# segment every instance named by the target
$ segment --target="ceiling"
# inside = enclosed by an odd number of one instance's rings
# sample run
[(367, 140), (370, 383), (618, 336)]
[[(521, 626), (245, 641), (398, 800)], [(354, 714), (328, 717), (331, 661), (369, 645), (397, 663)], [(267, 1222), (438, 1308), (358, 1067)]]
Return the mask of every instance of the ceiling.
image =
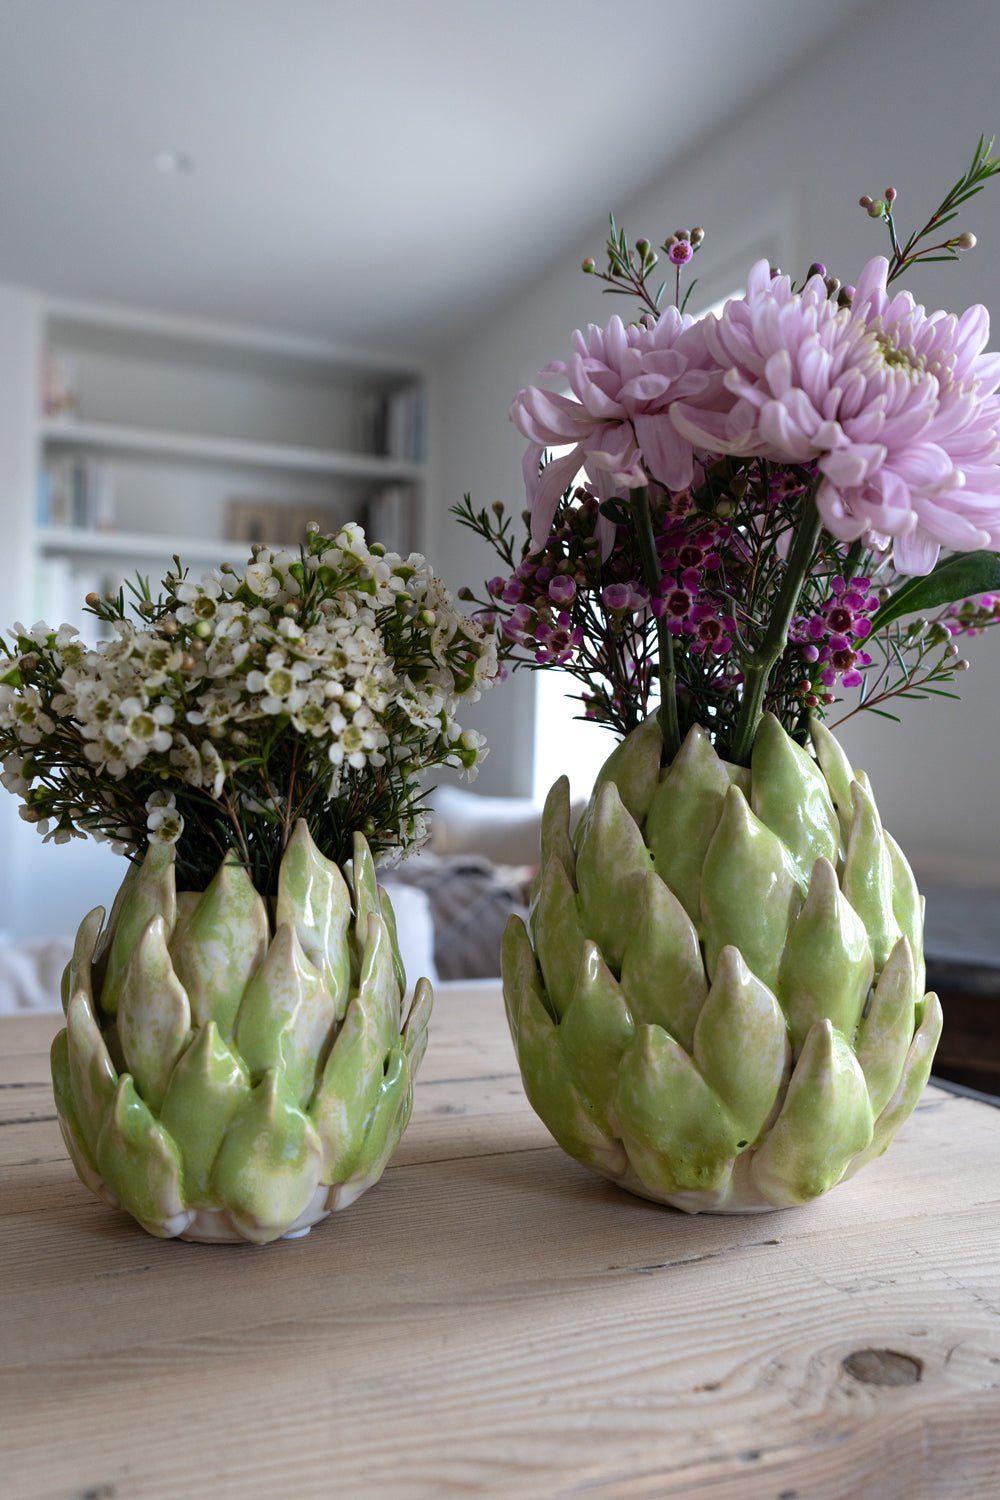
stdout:
[[(634, 0), (618, 9), (601, 0), (22, 0), (0, 0), (0, 278), (63, 295), (307, 333), (429, 356), (590, 232), (609, 207), (620, 206), (846, 22), (862, 0)], [(193, 169), (164, 173), (155, 162), (164, 149), (186, 154)]]

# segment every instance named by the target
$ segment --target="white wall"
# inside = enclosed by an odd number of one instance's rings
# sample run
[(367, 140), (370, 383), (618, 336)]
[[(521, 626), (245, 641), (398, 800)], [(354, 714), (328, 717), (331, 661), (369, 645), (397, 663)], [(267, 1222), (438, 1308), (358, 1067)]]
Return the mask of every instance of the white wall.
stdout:
[[(709, 236), (697, 262), (713, 297), (734, 284), (733, 258), (775, 236), (781, 265), (800, 273), (817, 257), (845, 281), (853, 280), (866, 258), (886, 251), (885, 229), (870, 222), (856, 203), (861, 192), (881, 193), (890, 182), (899, 190), (898, 219), (907, 232), (926, 216), (967, 165), (980, 133), (1000, 132), (996, 68), (1000, 47), (1000, 7), (991, 0), (957, 0), (944, 12), (931, 0), (893, 1), (870, 9), (827, 48), (631, 203), (594, 204), (594, 232), (538, 274), (516, 301), (496, 311), (443, 361), (439, 372), (440, 498), (430, 549), (448, 583), (477, 582), (491, 571), (489, 550), (445, 517), (446, 507), (469, 489), (478, 503), (502, 499), (519, 509), (521, 440), (506, 418), (512, 396), (546, 361), (564, 355), (573, 327), (606, 319), (622, 299), (602, 298), (597, 283), (578, 272), (581, 257), (600, 253), (608, 209), (636, 236), (661, 237), (675, 228), (701, 224)], [(1000, 780), (995, 749), (1000, 695), (1000, 636), (969, 642), (974, 668), (962, 681), (963, 703), (919, 703), (904, 707), (902, 728), (865, 714), (844, 728), (846, 748), (873, 778), (886, 821), (924, 870), (1000, 880)], [(995, 268), (1000, 252), (1000, 185), (995, 184), (969, 205), (960, 225), (977, 232), (981, 246), (955, 266), (932, 266), (911, 274), (907, 285), (926, 304), (960, 310), (972, 301), (999, 302)], [(531, 682), (527, 674), (492, 691), (480, 719), (494, 747), (476, 790), (521, 793), (530, 790)], [(669, 59), (663, 100), (633, 101), (630, 129), (658, 129), (669, 140)], [(608, 128), (616, 91), (609, 67), (594, 128)], [(539, 154), (539, 171), (558, 171), (556, 103), (552, 139)], [(564, 151), (586, 150), (586, 141), (562, 141)], [(706, 79), (705, 88), (725, 87), (724, 79)]]

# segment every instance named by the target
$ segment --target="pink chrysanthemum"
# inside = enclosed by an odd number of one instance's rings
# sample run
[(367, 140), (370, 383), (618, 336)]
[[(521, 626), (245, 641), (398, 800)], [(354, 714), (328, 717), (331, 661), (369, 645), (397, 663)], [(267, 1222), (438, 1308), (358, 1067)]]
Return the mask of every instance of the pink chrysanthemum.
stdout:
[(720, 317), (704, 320), (705, 345), (723, 369), (728, 399), (672, 405), (669, 419), (691, 443), (717, 451), (797, 463), (814, 459), (822, 476), (816, 503), (832, 535), (846, 541), (871, 534), (894, 539), (894, 563), (901, 572), (926, 573), (934, 566), (941, 546), (961, 552), (1000, 545), (1000, 399), (994, 393), (1000, 379), (1000, 356), (983, 353), (990, 329), (986, 309), (975, 305), (959, 318), (941, 312), (927, 313), (906, 291), (891, 295), (886, 291), (887, 260), (877, 256), (864, 268), (850, 309), (831, 302), (821, 277), (812, 277), (800, 294), (792, 291), (788, 277), (772, 277), (765, 261), (751, 271), (745, 298), (729, 302)]
[[(721, 388), (719, 372), (709, 373), (700, 326), (671, 307), (652, 325), (626, 325), (615, 315), (604, 330), (594, 325), (573, 335), (574, 352), (568, 361), (551, 362), (539, 374), (565, 378), (573, 394), (569, 396), (532, 386), (519, 392), (511, 408), (511, 419), (530, 443), (524, 459), (524, 477), (531, 514), (531, 539), (536, 550), (544, 545), (561, 495), (583, 465), (601, 500), (656, 479), (670, 490), (686, 490), (694, 476), (693, 445), (666, 420), (665, 413), (675, 399), (709, 397), (713, 380)], [(571, 452), (553, 460), (539, 473), (538, 463), (545, 448), (573, 444)], [(607, 524), (602, 522), (605, 551), (613, 539)]]

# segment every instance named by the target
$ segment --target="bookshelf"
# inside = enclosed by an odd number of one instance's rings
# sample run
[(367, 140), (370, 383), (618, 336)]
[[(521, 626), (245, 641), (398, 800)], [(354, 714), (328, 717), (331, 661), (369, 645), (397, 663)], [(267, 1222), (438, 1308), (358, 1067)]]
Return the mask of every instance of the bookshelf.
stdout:
[(27, 614), (52, 620), (55, 614), (79, 625), (72, 601), (93, 588), (116, 586), (124, 572), (160, 573), (175, 553), (194, 566), (242, 558), (252, 542), (295, 543), (310, 518), (329, 529), (353, 518), (380, 531), (378, 539), (403, 552), (422, 545), (424, 530), (425, 391), (422, 370), (411, 363), (344, 351), (330, 345), (65, 303), (42, 303), (38, 316), (41, 406), (36, 425), (37, 481), (31, 537), (33, 599)]
[[(28, 289), (0, 287), (0, 534), (5, 542), (0, 572), (0, 623), (69, 622), (93, 639), (94, 623), (81, 609), (86, 592), (108, 590), (139, 571), (155, 585), (177, 553), (195, 574), (224, 560), (241, 563), (254, 540), (294, 543), (310, 519), (330, 528), (358, 519), (384, 544), (402, 552), (424, 547), (426, 534), (427, 376), (418, 361), (341, 348), (324, 342), (46, 298)], [(0, 806), (0, 929), (21, 936), (69, 931), (80, 920), (82, 887), (91, 905), (108, 900), (121, 877), (120, 861), (100, 847), (77, 845), (55, 857), (17, 817), (14, 800), (4, 794)]]

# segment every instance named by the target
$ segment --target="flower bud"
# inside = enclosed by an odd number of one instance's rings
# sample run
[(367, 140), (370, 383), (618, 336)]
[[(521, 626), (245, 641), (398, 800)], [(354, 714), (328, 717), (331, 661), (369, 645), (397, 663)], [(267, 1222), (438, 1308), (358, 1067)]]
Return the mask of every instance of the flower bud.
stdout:
[(858, 200), (860, 206), (864, 209), (869, 209), (872, 205), (873, 200), (871, 199), (870, 195), (864, 194)]
[(958, 250), (969, 250), (975, 247), (977, 241), (975, 235), (968, 231), (964, 231), (953, 243)]
[(644, 236), (635, 241), (635, 247), (639, 254), (645, 257), (650, 248), (650, 242)]
[(893, 204), (897, 196), (897, 193), (894, 187), (890, 186), (885, 189), (884, 198), (887, 205)]
[(101, 600), (99, 594), (95, 591), (90, 591), (85, 596), (85, 602), (91, 609), (99, 607)]
[(969, 670), (970, 666), (969, 660), (964, 658), (960, 658), (955, 661), (953, 669), (956, 672), (963, 672)]
[(884, 201), (880, 199), (876, 199), (868, 206), (867, 211), (870, 218), (879, 218), (884, 216), (885, 212), (885, 205)]
[(827, 267), (821, 262), (815, 261), (809, 266), (808, 273), (808, 277), (819, 276), (825, 279), (827, 275)]
[(705, 237), (705, 230), (699, 226), (695, 226), (690, 233), (690, 241), (694, 249), (698, 249), (703, 242)]
[(582, 271), (586, 274), (594, 274), (596, 270), (596, 264), (593, 258), (588, 257), (583, 260), (581, 267)]
[(839, 279), (833, 276), (825, 278), (825, 285), (830, 298), (835, 298), (839, 293), (841, 286)]

